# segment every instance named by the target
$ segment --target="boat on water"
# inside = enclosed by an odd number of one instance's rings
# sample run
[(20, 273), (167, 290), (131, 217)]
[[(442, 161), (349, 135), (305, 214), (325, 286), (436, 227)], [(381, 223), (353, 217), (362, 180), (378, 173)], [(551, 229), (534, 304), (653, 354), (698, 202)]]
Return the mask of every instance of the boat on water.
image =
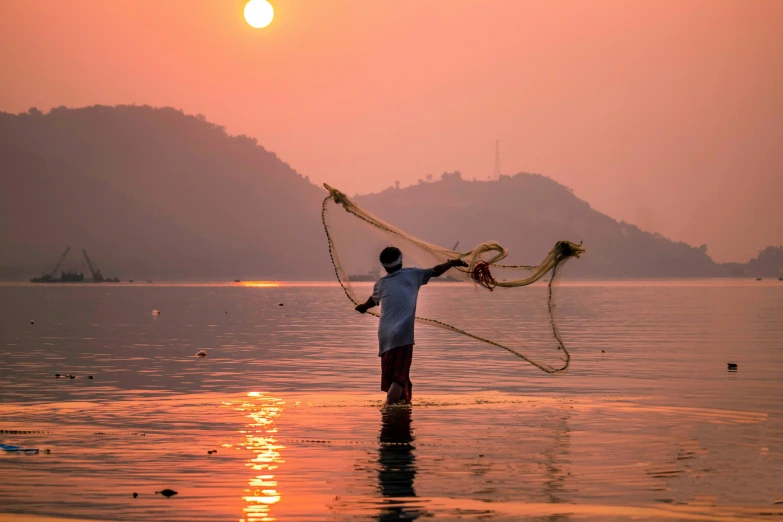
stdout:
[(121, 282), (118, 277), (108, 278), (104, 277), (100, 269), (95, 269), (85, 250), (82, 251), (90, 271), (92, 279), (85, 279), (84, 273), (77, 271), (60, 271), (60, 275), (58, 278), (57, 274), (63, 262), (69, 254), (71, 247), (69, 246), (61, 255), (54, 267), (40, 276), (31, 278), (30, 281), (36, 283), (91, 283), (114, 282)]
[(348, 279), (353, 282), (374, 282), (381, 278), (381, 272), (380, 268), (369, 269), (366, 273), (350, 274), (348, 275)]
[(64, 271), (60, 273), (60, 277), (58, 277), (53, 273), (48, 273), (38, 277), (31, 278), (31, 282), (55, 283), (84, 282), (84, 273), (73, 271)]
[[(381, 278), (382, 276), (380, 268), (368, 270), (366, 273), (349, 274), (347, 279), (351, 282), (374, 282)], [(430, 279), (431, 282), (460, 282), (460, 280), (448, 275), (440, 276), (442, 277)]]

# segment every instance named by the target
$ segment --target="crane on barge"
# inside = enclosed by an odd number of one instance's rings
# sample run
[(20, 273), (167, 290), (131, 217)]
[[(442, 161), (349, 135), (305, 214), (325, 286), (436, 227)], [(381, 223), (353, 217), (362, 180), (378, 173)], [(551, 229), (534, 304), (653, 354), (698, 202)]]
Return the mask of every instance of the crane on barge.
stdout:
[(82, 251), (86, 261), (92, 277), (93, 282), (117, 282), (121, 281), (117, 278), (105, 278), (102, 273), (100, 269), (95, 269), (86, 251), (86, 249), (82, 249)]
[(43, 274), (39, 277), (32, 278), (30, 282), (50, 282), (54, 283), (63, 282), (80, 282), (84, 280), (83, 274), (79, 272), (62, 272), (59, 279), (56, 275), (63, 262), (69, 254), (71, 247), (69, 246), (62, 254), (52, 270)]

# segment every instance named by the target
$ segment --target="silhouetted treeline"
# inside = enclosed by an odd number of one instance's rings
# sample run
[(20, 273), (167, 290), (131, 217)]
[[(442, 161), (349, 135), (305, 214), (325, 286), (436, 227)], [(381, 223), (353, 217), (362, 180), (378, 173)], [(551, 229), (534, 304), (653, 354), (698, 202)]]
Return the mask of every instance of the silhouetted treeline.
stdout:
[[(21, 115), (0, 114), (0, 277), (21, 279), (40, 274), (70, 244), (76, 253), (85, 247), (105, 275), (140, 279), (333, 278), (320, 220), (320, 203), (326, 192), (297, 173), (275, 155), (245, 136), (228, 136), (223, 128), (175, 109), (143, 106), (92, 107), (80, 109), (57, 108), (46, 114), (33, 109)], [(709, 257), (704, 246), (697, 248), (650, 233), (597, 212), (563, 186), (541, 175), (520, 174), (493, 182), (468, 181), (451, 172), (437, 181), (360, 197), (356, 201), (401, 228), (427, 240), (451, 246), (457, 239), (463, 249), (492, 238), (508, 245), (516, 262), (536, 263), (557, 240), (584, 241), (589, 253), (568, 267), (571, 274), (600, 277), (690, 277), (744, 275), (775, 276), (783, 258), (781, 248), (769, 248), (748, 264), (717, 265)], [(71, 253), (71, 267), (83, 264), (79, 256)]]

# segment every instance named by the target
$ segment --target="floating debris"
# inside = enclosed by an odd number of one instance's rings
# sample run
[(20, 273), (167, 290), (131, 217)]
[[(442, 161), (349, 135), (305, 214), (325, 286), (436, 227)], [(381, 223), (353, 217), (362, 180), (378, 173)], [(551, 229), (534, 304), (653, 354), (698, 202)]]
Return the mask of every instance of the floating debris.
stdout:
[(160, 491), (155, 492), (156, 494), (160, 494), (168, 498), (169, 498), (177, 494), (178, 494), (178, 492), (174, 490), (166, 488)]
[(737, 363), (727, 363), (728, 369), (730, 371), (737, 371), (738, 367)]
[(38, 454), (40, 449), (34, 448), (24, 448), (19, 446), (4, 444), (0, 443), (0, 449), (6, 452), (10, 452), (30, 454)]
[(89, 374), (88, 379), (93, 379), (93, 377), (94, 376), (90, 375)]
[(201, 350), (195, 354), (198, 357), (205, 357), (207, 356), (207, 352), (205, 350)]
[(211, 455), (211, 454), (216, 453), (217, 453), (217, 450), (208, 450), (208, 452), (207, 453)]
[(285, 305), (283, 303), (279, 303), (279, 307), (280, 305), (281, 307)]
[(35, 324), (33, 319), (32, 321), (31, 319), (30, 324), (33, 325)]
[(152, 312), (152, 316), (158, 316), (160, 315), (160, 311), (156, 309), (153, 309)]
[(56, 374), (55, 375), (56, 378), (60, 378), (62, 376), (58, 373)]
[(138, 493), (137, 492), (133, 492), (133, 498), (137, 498), (138, 497)]

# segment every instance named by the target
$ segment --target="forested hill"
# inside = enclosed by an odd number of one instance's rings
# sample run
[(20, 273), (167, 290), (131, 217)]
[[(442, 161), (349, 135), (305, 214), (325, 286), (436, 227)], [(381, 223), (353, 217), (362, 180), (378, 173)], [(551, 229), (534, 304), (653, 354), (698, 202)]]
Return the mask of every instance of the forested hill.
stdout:
[(676, 243), (659, 235), (645, 232), (630, 224), (619, 222), (591, 208), (588, 203), (578, 198), (566, 187), (544, 176), (520, 173), (514, 176), (501, 176), (497, 182), (464, 181), (459, 173), (446, 173), (437, 181), (400, 189), (391, 188), (381, 193), (357, 198), (360, 205), (402, 228), (431, 242), (450, 246), (459, 240), (461, 249), (469, 249), (481, 241), (496, 240), (510, 249), (510, 264), (537, 264), (559, 239), (584, 243), (588, 254), (568, 265), (568, 273), (596, 277), (698, 277), (721, 275), (722, 271), (708, 256), (705, 248), (695, 248), (683, 243)]
[(70, 244), (79, 253), (70, 257), (82, 263), (80, 248), (85, 248), (104, 273), (123, 277), (197, 279), (248, 277), (297, 277), (310, 273), (328, 276), (328, 258), (324, 260), (324, 244), (317, 210), (325, 193), (249, 137), (228, 137), (223, 128), (173, 109), (132, 106), (107, 107), (97, 106), (80, 109), (54, 109), (46, 115), (33, 111), (22, 115), (0, 114), (0, 160), (3, 189), (0, 193), (0, 264), (7, 273), (37, 275)]
[[(333, 278), (320, 220), (320, 203), (326, 193), (248, 136), (228, 136), (222, 127), (174, 109), (139, 106), (95, 107), (51, 110), (47, 115), (35, 110), (20, 115), (0, 114), (0, 277), (21, 279), (40, 274), (69, 245), (75, 248), (66, 267), (82, 268), (81, 249), (85, 247), (106, 275), (140, 279)], [(597, 212), (563, 186), (541, 175), (521, 174), (490, 182), (467, 181), (455, 172), (435, 181), (356, 198), (358, 203), (405, 230), (430, 241), (450, 246), (459, 239), (461, 250), (491, 238), (507, 245), (513, 256), (509, 261), (529, 264), (539, 261), (557, 240), (584, 241), (588, 255), (569, 265), (569, 274), (597, 277), (702, 277), (732, 275), (775, 275), (783, 255), (779, 248), (767, 249), (762, 257), (748, 264), (715, 265), (705, 251), (646, 232)]]

